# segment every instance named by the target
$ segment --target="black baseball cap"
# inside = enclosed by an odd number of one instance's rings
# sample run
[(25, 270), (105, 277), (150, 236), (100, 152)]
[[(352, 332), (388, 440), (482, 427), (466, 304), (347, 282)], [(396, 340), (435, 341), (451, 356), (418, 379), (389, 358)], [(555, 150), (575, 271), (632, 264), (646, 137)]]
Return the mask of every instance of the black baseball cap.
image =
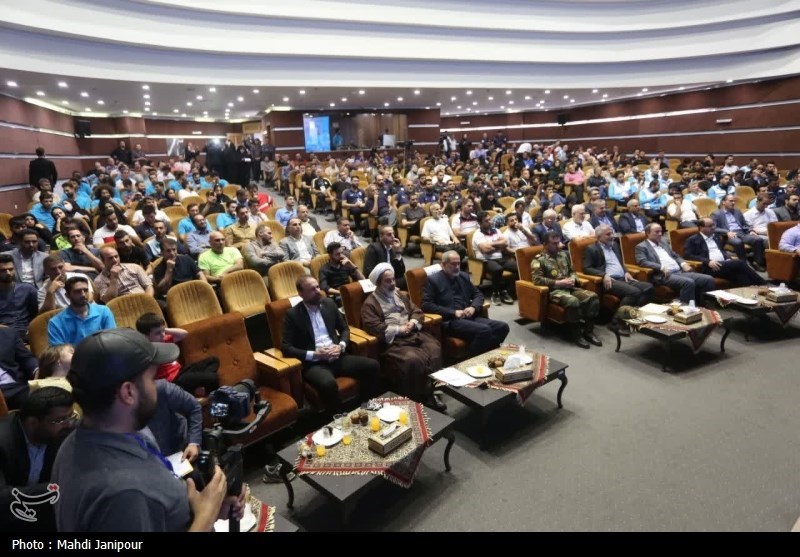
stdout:
[(132, 379), (154, 364), (163, 364), (175, 361), (181, 352), (176, 344), (151, 342), (142, 334), (132, 328), (118, 328), (95, 332), (83, 339), (76, 347), (71, 364), (71, 371), (77, 375), (83, 388), (87, 390), (102, 389)]

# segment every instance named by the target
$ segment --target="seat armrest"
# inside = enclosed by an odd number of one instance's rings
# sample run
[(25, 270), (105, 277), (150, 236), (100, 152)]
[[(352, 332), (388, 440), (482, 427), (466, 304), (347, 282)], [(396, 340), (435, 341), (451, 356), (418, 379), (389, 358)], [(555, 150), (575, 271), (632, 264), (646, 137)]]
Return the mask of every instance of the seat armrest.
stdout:
[(482, 282), (484, 273), (484, 261), (476, 259), (470, 258), (467, 260), (468, 266), (468, 271), (472, 282), (475, 287), (480, 286)]
[(603, 279), (604, 278), (592, 275), (588, 275), (581, 273), (576, 273), (578, 280), (578, 285), (582, 288), (597, 293), (601, 290)]
[(435, 247), (432, 242), (424, 238), (422, 238), (420, 242), (420, 249), (425, 263), (428, 267), (433, 264), (433, 260), (435, 249)]
[(350, 338), (351, 352), (356, 355), (377, 359), (378, 353), (378, 341), (377, 337), (373, 336), (361, 329), (354, 327), (350, 327)]
[(638, 280), (643, 281), (649, 281), (653, 274), (653, 270), (637, 266), (636, 265), (626, 264), (625, 266), (628, 271), (632, 276)]
[(288, 358), (282, 361), (264, 353), (254, 353), (254, 358), (256, 362), (259, 384), (270, 387), (291, 396), (300, 408), (303, 404), (303, 384), (301, 367), (301, 362), (293, 358)]
[(692, 271), (696, 272), (700, 272), (703, 266), (702, 262), (691, 260), (686, 260), (684, 261), (692, 267)]
[(548, 301), (549, 292), (549, 288), (544, 286), (538, 286), (528, 281), (520, 280), (516, 281), (517, 296), (520, 316), (533, 321), (539, 322), (543, 321), (546, 315), (546, 309)]
[(442, 328), (442, 316), (437, 314), (427, 314), (427, 312), (424, 316), (423, 326), (423, 330), (427, 330), (431, 334), (438, 340), (441, 342)]

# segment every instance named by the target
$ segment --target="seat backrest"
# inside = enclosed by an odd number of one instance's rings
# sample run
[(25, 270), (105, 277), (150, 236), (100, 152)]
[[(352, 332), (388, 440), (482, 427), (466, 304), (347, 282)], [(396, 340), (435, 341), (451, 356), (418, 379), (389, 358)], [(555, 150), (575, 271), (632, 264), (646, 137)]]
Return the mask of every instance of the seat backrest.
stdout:
[(322, 267), (330, 261), (330, 256), (326, 254), (316, 256), (311, 260), (310, 265), (310, 270), (311, 274), (316, 280), (320, 281), (320, 271)]
[(144, 313), (154, 313), (164, 318), (161, 308), (153, 296), (143, 293), (139, 293), (115, 297), (106, 304), (113, 314), (118, 327), (136, 328), (136, 322)]
[(273, 300), (278, 300), (287, 298), (298, 295), (295, 283), (298, 277), (305, 275), (305, 267), (300, 263), (296, 261), (284, 261), (271, 266), (268, 272), (268, 279), (270, 295)]
[(767, 228), (770, 249), (777, 250), (779, 246), (780, 239), (784, 232), (793, 226), (797, 225), (797, 221), (785, 221), (781, 222), (772, 222), (768, 223)]
[(712, 215), (718, 208), (716, 201), (709, 198), (700, 198), (692, 200), (697, 212), (699, 217), (708, 217)]
[(580, 237), (582, 238), (577, 238), (568, 243), (568, 247), (573, 269), (576, 272), (583, 273), (583, 257), (585, 249), (590, 245), (594, 244), (597, 240), (596, 237)]
[(47, 328), (49, 320), (54, 316), (62, 311), (62, 308), (56, 309), (41, 313), (32, 320), (29, 325), (29, 341), (30, 349), (34, 356), (38, 359), (42, 353), (49, 345), (49, 340)]
[(228, 197), (233, 200), (236, 196), (236, 192), (240, 189), (240, 186), (235, 184), (230, 184), (223, 187), (223, 193)]
[(198, 280), (192, 280), (174, 286), (169, 289), (166, 298), (170, 325), (174, 327), (183, 327), (187, 324), (221, 315), (222, 310), (213, 288), (205, 282)]
[(743, 198), (747, 202), (756, 197), (756, 193), (752, 187), (744, 185), (745, 186), (735, 186), (735, 195), (740, 198)]
[(506, 210), (513, 208), (516, 198), (509, 196), (503, 196), (498, 199), (498, 203)]
[(0, 232), (4, 234), (6, 238), (10, 238), (12, 234), (10, 227), (10, 219), (14, 216), (7, 213), (0, 213)]
[[(206, 216), (206, 220), (207, 224), (209, 230), (217, 230), (217, 219), (220, 213), (213, 213)], [(177, 233), (176, 229), (174, 232)]]
[(351, 251), (350, 259), (359, 269), (364, 274), (364, 265), (365, 261), (366, 247), (362, 246)]
[(182, 205), (188, 210), (189, 204), (196, 204), (201, 205), (206, 201), (198, 195), (190, 195), (181, 200)]
[(672, 250), (682, 257), (684, 256), (684, 248), (686, 240), (698, 232), (697, 226), (692, 228), (681, 228), (670, 231), (669, 236)]
[(265, 221), (270, 228), (272, 232), (273, 236), (273, 243), (279, 243), (285, 236), (285, 229), (278, 221), (274, 220)]
[[(162, 209), (163, 213), (172, 221), (177, 218), (179, 220), (188, 216), (188, 213), (184, 206), (180, 206), (174, 205)], [(174, 233), (178, 230), (173, 229)]]
[(184, 365), (190, 364), (211, 356), (217, 357), (220, 363), (218, 372), (220, 385), (233, 385), (245, 379), (252, 379), (258, 384), (255, 361), (245, 328), (243, 316), (235, 312), (195, 321), (184, 326), (188, 334), (181, 344), (181, 359)]
[(222, 279), (220, 286), (220, 297), (226, 312), (237, 312), (246, 317), (263, 312), (266, 305), (271, 300), (261, 275), (254, 270), (244, 269), (225, 275)]
[(280, 208), (279, 206), (274, 206), (267, 209), (266, 214), (269, 220), (271, 221), (275, 221), (277, 212)]
[(342, 306), (344, 310), (347, 323), (350, 327), (361, 328), (361, 312), (362, 304), (369, 294), (365, 293), (360, 283), (354, 282), (342, 286), (339, 290), (342, 298)]
[(646, 239), (646, 234), (644, 232), (629, 234), (620, 236), (621, 249), (623, 257), (623, 264), (628, 265), (636, 265), (635, 254), (635, 247), (640, 243)]
[(405, 275), (410, 299), (415, 306), (422, 307), (422, 297), (427, 279), (427, 274), (424, 268), (417, 268), (407, 270)]
[(292, 307), (289, 299), (279, 299), (271, 302), (266, 305), (267, 320), (272, 338), (273, 344), (276, 348), (280, 348), (281, 344), (284, 319), (286, 312)]
[(314, 234), (313, 241), (316, 246), (319, 253), (322, 254), (326, 254), (326, 250), (324, 244), (324, 240), (323, 242), (325, 236), (328, 232), (328, 230), (320, 230)]
[(519, 280), (530, 282), (532, 282), (532, 276), (530, 268), (532, 260), (543, 250), (543, 246), (538, 245), (536, 246), (531, 246), (519, 249), (515, 251), (517, 262)]

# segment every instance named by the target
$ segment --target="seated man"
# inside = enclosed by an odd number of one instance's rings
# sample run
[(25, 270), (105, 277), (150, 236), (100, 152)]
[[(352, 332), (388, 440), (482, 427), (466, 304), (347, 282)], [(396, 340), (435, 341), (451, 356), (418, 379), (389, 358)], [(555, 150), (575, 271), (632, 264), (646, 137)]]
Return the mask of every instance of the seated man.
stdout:
[(506, 219), (506, 223), (507, 229), (503, 234), (507, 241), (507, 245), (504, 252), (509, 255), (513, 255), (518, 249), (538, 245), (538, 238), (531, 232), (529, 228), (521, 223), (518, 219), (517, 214), (510, 214)]
[(0, 324), (14, 328), (25, 341), (28, 337), (28, 330), (31, 320), (37, 315), (38, 309), (37, 290), (32, 284), (15, 282), (16, 271), (13, 257), (7, 253), (0, 253), (0, 309)]
[(39, 237), (35, 230), (27, 229), (22, 234), (22, 242), (18, 244), (18, 247), (9, 252), (14, 261), (17, 282), (30, 284), (38, 289), (42, 284), (45, 279), (43, 271), (43, 260), (48, 256), (46, 252), (37, 251)]
[(282, 226), (286, 227), (288, 224), (290, 219), (297, 216), (297, 211), (295, 205), (296, 202), (294, 196), (287, 196), (285, 202), (285, 206), (277, 210), (276, 215), (276, 219)]
[(255, 270), (266, 279), (269, 269), (275, 264), (285, 260), (285, 253), (278, 243), (273, 241), (273, 234), (269, 225), (263, 222), (256, 227), (256, 235), (255, 239), (249, 242), (244, 246), (243, 253), (246, 268)]
[(679, 191), (673, 192), (673, 199), (668, 204), (666, 210), (667, 218), (678, 221), (680, 228), (694, 228), (699, 217), (695, 205)]
[(77, 272), (85, 274), (90, 278), (94, 279), (103, 269), (103, 264), (99, 257), (99, 252), (96, 248), (86, 246), (85, 242), (86, 238), (83, 232), (77, 229), (73, 229), (66, 234), (71, 247), (59, 251), (59, 255), (65, 263), (65, 270), (68, 272)]
[(139, 239), (134, 229), (127, 225), (123, 225), (119, 224), (119, 218), (113, 209), (107, 209), (101, 214), (105, 219), (105, 224), (96, 230), (93, 236), (93, 242), (95, 247), (99, 249), (107, 243), (111, 243), (115, 241), (115, 233), (119, 230), (126, 232), (135, 243), (140, 243)]
[(301, 223), (302, 234), (313, 241), (314, 235), (321, 230), (314, 215), (310, 215), (308, 206), (300, 204), (297, 208), (297, 217)]
[(191, 231), (187, 234), (185, 243), (190, 255), (196, 258), (204, 251), (211, 247), (210, 238), (211, 230), (204, 215), (198, 214), (193, 218), (192, 222), (194, 223), (195, 229)]
[(337, 228), (329, 231), (324, 237), (323, 244), (326, 248), (331, 242), (338, 242), (344, 249), (344, 253), (348, 258), (353, 250), (362, 247), (362, 243), (351, 229), (351, 224), (348, 218), (344, 217), (340, 217), (337, 221)]
[[(28, 383), (33, 377), (38, 368), (37, 360), (23, 342), (19, 334), (12, 327), (0, 327), (0, 389), (9, 409), (13, 410), (19, 408), (28, 396)], [(2, 475), (0, 475), (0, 492), (3, 488)], [(0, 515), (4, 514), (8, 511), (4, 508)]]
[(462, 259), (466, 261), (467, 253), (466, 249), (459, 241), (451, 227), (447, 217), (443, 215), (441, 206), (437, 203), (432, 203), (429, 207), (431, 218), (426, 221), (421, 233), (423, 239), (432, 243), (436, 252), (456, 251)]
[(590, 204), (593, 209), (593, 213), (590, 219), (590, 223), (596, 230), (598, 226), (603, 225), (611, 227), (614, 234), (619, 233), (620, 232), (618, 223), (612, 214), (608, 213), (606, 200), (602, 199), (598, 199)]
[(327, 250), (330, 260), (320, 270), (320, 288), (326, 295), (334, 300), (341, 307), (340, 287), (352, 281), (363, 280), (364, 276), (358, 268), (344, 253), (344, 248), (335, 241), (328, 245)]
[(299, 218), (295, 217), (290, 219), (286, 229), (287, 235), (278, 243), (284, 252), (287, 261), (297, 261), (301, 263), (306, 267), (309, 267), (311, 259), (319, 254), (317, 249), (315, 243), (302, 233), (302, 224)]
[[(588, 275), (603, 277), (603, 290), (621, 298), (620, 306), (632, 306), (639, 307), (651, 302), (653, 291), (653, 284), (636, 280), (626, 269), (622, 264), (623, 259), (619, 248), (614, 239), (614, 233), (612, 227), (605, 225), (599, 225), (595, 230), (597, 242), (585, 248), (583, 256), (583, 272)], [(614, 326), (619, 324), (618, 319)]]
[[(66, 280), (74, 276), (81, 277), (88, 281), (88, 277), (81, 273), (66, 272), (63, 260), (58, 255), (48, 255), (43, 262), (43, 268), (46, 279), (38, 290), (37, 297), (40, 313), (58, 308), (66, 308), (69, 304), (69, 300), (66, 294), (65, 285)], [(90, 282), (90, 295), (94, 298), (94, 292), (91, 288)]]
[(51, 318), (47, 326), (49, 345), (69, 344), (76, 346), (87, 336), (96, 331), (116, 328), (116, 322), (111, 310), (105, 306), (91, 302), (89, 283), (84, 277), (72, 277), (65, 282), (65, 291), (70, 303), (65, 309)]
[(149, 238), (145, 243), (145, 250), (149, 261), (154, 261), (163, 255), (163, 239), (169, 239), (178, 242), (174, 236), (167, 235), (167, 227), (162, 221), (156, 221), (154, 225), (154, 235)]
[(117, 297), (129, 294), (145, 293), (153, 297), (154, 291), (151, 279), (141, 266), (131, 263), (121, 263), (117, 250), (111, 247), (104, 247), (99, 251), (104, 264), (104, 270), (95, 281), (101, 301), (105, 303)]
[(410, 196), (408, 206), (404, 208), (400, 217), (400, 225), (408, 229), (409, 236), (416, 236), (420, 235), (420, 222), (426, 215), (425, 208), (419, 204), (419, 195), (413, 192)]
[(754, 233), (763, 238), (768, 242), (768, 235), (767, 228), (769, 223), (778, 221), (778, 218), (773, 210), (769, 206), (771, 202), (770, 197), (768, 193), (759, 193), (755, 200), (755, 206), (749, 209), (744, 213), (744, 217), (747, 224)]
[(705, 293), (714, 289), (714, 281), (710, 276), (698, 273), (691, 272), (691, 266), (669, 247), (662, 239), (663, 232), (661, 226), (656, 223), (649, 223), (645, 229), (646, 239), (635, 247), (635, 255), (636, 265), (653, 270), (651, 279), (654, 284), (663, 284), (679, 292), (680, 299), (683, 304), (687, 304), (693, 300), (699, 305), (703, 305), (703, 297)]
[(473, 357), (496, 348), (504, 341), (510, 330), (507, 322), (486, 318), (481, 316), (484, 299), (483, 295), (472, 283), (467, 273), (460, 271), (461, 260), (456, 251), (448, 251), (443, 254), (441, 263), (442, 271), (428, 277), (423, 294), (422, 310), (427, 313), (434, 313), (442, 316), (443, 330), (447, 335), (462, 339), (469, 344), (469, 356)]
[(622, 234), (631, 234), (643, 232), (649, 221), (641, 211), (639, 199), (631, 199), (627, 204), (628, 211), (620, 215), (619, 222), (619, 229)]
[(533, 233), (538, 237), (540, 245), (546, 232), (556, 232), (560, 240), (560, 249), (565, 249), (567, 240), (564, 235), (560, 225), (557, 221), (558, 219), (558, 215), (554, 209), (546, 209), (542, 215), (542, 222), (534, 226)]
[(484, 262), (484, 269), (491, 275), (492, 287), (492, 301), (495, 305), (510, 304), (514, 303), (503, 275), (503, 271), (509, 271), (513, 276), (507, 281), (513, 285), (517, 275), (516, 258), (511, 255), (506, 255), (505, 251), (508, 245), (506, 237), (493, 227), (490, 214), (486, 212), (478, 214), (479, 229), (472, 235), (472, 248), (477, 259)]
[(779, 250), (784, 252), (793, 253), (798, 256), (800, 256), (800, 222), (799, 224), (784, 231), (780, 239), (779, 246)]
[(155, 295), (164, 299), (171, 287), (192, 280), (200, 280), (204, 282), (208, 282), (198, 266), (197, 262), (189, 256), (179, 254), (177, 241), (171, 238), (163, 238), (162, 243), (162, 260), (155, 268), (153, 272), (153, 282), (155, 286)]
[(301, 360), (303, 378), (317, 390), (327, 413), (337, 413), (343, 404), (339, 397), (336, 376), (347, 376), (355, 378), (359, 383), (360, 398), (367, 399), (377, 394), (379, 366), (377, 361), (364, 357), (346, 354), (350, 332), (342, 314), (331, 299), (322, 298), (317, 280), (309, 276), (300, 276), (295, 283), (302, 302), (290, 309), (285, 315), (281, 348), (284, 355)]
[(379, 240), (369, 245), (366, 250), (364, 264), (364, 274), (369, 275), (378, 263), (385, 262), (393, 266), (395, 273), (397, 287), (402, 290), (406, 290), (405, 270), (406, 270), (404, 261), (402, 257), (402, 250), (399, 239), (395, 238), (392, 226), (381, 226), (379, 229)]
[(194, 217), (200, 213), (199, 205), (195, 203), (191, 203), (187, 208), (188, 215), (179, 221), (177, 227), (177, 233), (180, 240), (186, 243), (186, 238), (189, 233), (194, 230)]
[[(565, 223), (562, 229), (564, 237), (568, 241), (577, 238), (590, 236), (594, 236), (594, 230), (590, 223), (586, 218), (586, 210), (583, 205), (579, 204), (573, 206), (571, 210), (572, 219)], [(544, 240), (541, 242), (544, 244)]]
[(424, 313), (409, 300), (408, 296), (399, 292), (396, 288), (393, 269), (389, 263), (380, 263), (373, 270), (370, 279), (378, 288), (364, 300), (361, 312), (363, 329), (379, 339), (380, 357), (383, 371), (392, 379), (396, 392), (439, 411), (446, 411), (446, 405), (434, 396), (430, 374), (442, 368), (442, 352), (440, 342), (423, 328)]
[(223, 231), (228, 227), (236, 223), (237, 219), (237, 212), (239, 205), (235, 199), (226, 203), (226, 212), (217, 214), (216, 225), (216, 229), (219, 231)]
[(745, 245), (751, 245), (753, 257), (753, 267), (759, 271), (765, 271), (765, 255), (766, 239), (752, 233), (741, 211), (736, 208), (736, 195), (726, 195), (723, 199), (720, 210), (714, 213), (713, 218), (715, 226), (715, 233), (723, 236), (727, 243), (732, 246), (739, 259), (747, 261), (745, 249)]
[(243, 268), (243, 259), (239, 250), (235, 248), (225, 246), (225, 237), (223, 233), (219, 231), (215, 231), (210, 234), (211, 248), (201, 254), (198, 260), (198, 266), (205, 276), (208, 282), (213, 285), (218, 285), (224, 276), (228, 274), (239, 270)]
[(779, 221), (800, 221), (800, 195), (794, 193), (787, 196), (784, 206), (775, 208), (774, 212)]
[(134, 265), (146, 270), (149, 266), (150, 260), (148, 253), (144, 247), (134, 243), (132, 238), (123, 230), (117, 230), (114, 235), (114, 239), (118, 255), (121, 263)]
[(474, 202), (470, 199), (464, 199), (461, 204), (460, 211), (452, 217), (450, 222), (452, 230), (458, 240), (465, 240), (470, 231), (479, 229), (479, 224), (477, 220), (477, 216), (474, 212)]
[(33, 392), (17, 412), (0, 419), (0, 506), (3, 510), (0, 514), (0, 530), (8, 532), (54, 532), (56, 528), (53, 500), (38, 505), (16, 510), (21, 514), (27, 510), (32, 513), (33, 522), (15, 518), (13, 511), (21, 500), (40, 500), (48, 494), (51, 481), (51, 471), (61, 443), (75, 426), (77, 417), (72, 408), (73, 398), (70, 392), (57, 387), (44, 387)]
[(255, 238), (255, 226), (251, 224), (249, 219), (250, 215), (249, 210), (246, 205), (242, 205), (237, 208), (236, 214), (237, 216), (237, 222), (224, 229), (224, 233), (226, 241), (226, 246), (230, 247), (239, 248)]
[(379, 225), (387, 225), (393, 228), (397, 225), (397, 210), (392, 205), (387, 197), (372, 183), (367, 189), (364, 211), (371, 216), (376, 218)]
[(714, 223), (711, 218), (707, 217), (698, 220), (699, 232), (686, 240), (684, 247), (684, 257), (691, 261), (697, 261), (702, 264), (701, 272), (712, 276), (729, 280), (739, 286), (762, 285), (767, 282), (741, 259), (732, 259), (725, 251), (719, 240), (714, 236)]
[(590, 291), (578, 288), (578, 280), (573, 270), (568, 253), (560, 250), (558, 234), (549, 231), (543, 238), (543, 251), (531, 261), (531, 272), (533, 285), (549, 287), (549, 301), (565, 308), (567, 322), (569, 323), (573, 341), (581, 348), (590, 349), (590, 343), (602, 347), (602, 343), (594, 332), (594, 322), (599, 312), (599, 300), (597, 294)]

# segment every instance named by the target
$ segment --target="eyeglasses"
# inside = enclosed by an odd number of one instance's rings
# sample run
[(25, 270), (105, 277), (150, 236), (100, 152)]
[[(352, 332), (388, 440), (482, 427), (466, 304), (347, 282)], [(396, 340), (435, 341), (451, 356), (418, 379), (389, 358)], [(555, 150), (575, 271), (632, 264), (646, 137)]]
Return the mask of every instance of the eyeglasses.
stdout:
[(62, 418), (52, 419), (54, 420), (48, 420), (48, 423), (52, 425), (61, 425), (68, 422), (72, 422), (77, 421), (80, 416), (75, 410), (70, 415)]

